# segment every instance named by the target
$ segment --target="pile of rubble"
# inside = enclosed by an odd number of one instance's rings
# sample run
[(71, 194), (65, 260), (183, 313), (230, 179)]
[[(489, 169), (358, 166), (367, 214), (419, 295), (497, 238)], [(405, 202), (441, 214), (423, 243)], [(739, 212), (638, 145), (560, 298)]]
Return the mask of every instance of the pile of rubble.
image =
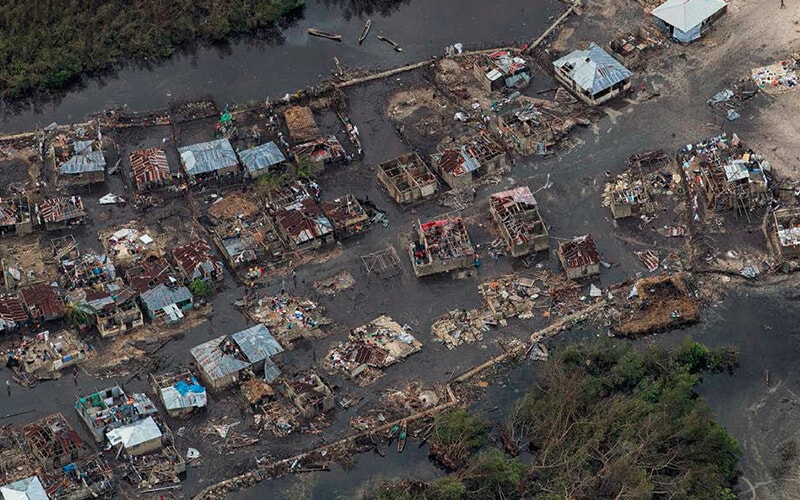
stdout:
[(318, 292), (328, 295), (334, 295), (339, 292), (351, 288), (355, 283), (355, 279), (347, 270), (343, 270), (335, 275), (323, 280), (315, 281), (313, 285)]
[(247, 314), (253, 321), (265, 324), (276, 339), (285, 347), (290, 348), (292, 343), (302, 337), (308, 337), (323, 338), (327, 333), (319, 327), (330, 323), (329, 319), (323, 315), (325, 310), (310, 300), (296, 297), (286, 293), (281, 293), (271, 296), (267, 296), (260, 298), (247, 310)]

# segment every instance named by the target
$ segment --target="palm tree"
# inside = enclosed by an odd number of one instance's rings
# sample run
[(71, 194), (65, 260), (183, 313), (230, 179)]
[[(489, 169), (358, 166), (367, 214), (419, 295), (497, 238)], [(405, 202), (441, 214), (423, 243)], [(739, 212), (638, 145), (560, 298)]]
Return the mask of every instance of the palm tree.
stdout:
[(66, 313), (66, 322), (76, 329), (80, 329), (88, 325), (92, 316), (98, 311), (92, 306), (85, 302), (72, 302), (65, 305)]
[(265, 202), (269, 201), (273, 193), (280, 189), (286, 180), (287, 174), (273, 170), (257, 178), (255, 185), (255, 190), (258, 196)]
[(298, 177), (306, 181), (314, 181), (319, 173), (318, 170), (317, 163), (313, 161), (307, 156), (300, 156), (298, 160), (296, 172)]

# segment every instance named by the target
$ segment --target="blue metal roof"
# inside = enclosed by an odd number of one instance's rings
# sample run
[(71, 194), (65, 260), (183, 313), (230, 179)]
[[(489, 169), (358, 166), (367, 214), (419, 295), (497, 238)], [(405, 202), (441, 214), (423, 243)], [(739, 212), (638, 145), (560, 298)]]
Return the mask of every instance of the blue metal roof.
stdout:
[(275, 142), (270, 142), (239, 152), (239, 157), (243, 165), (251, 172), (255, 172), (266, 169), (270, 167), (286, 161), (286, 158)]
[(283, 348), (271, 334), (266, 326), (261, 323), (250, 328), (231, 335), (232, 340), (238, 345), (244, 355), (253, 363), (259, 362), (273, 355), (283, 351)]
[(219, 139), (211, 141), (178, 148), (181, 158), (181, 160), (188, 175), (195, 175), (207, 173), (232, 167), (238, 165), (238, 159), (234, 150), (228, 139)]
[(105, 171), (106, 161), (103, 155), (102, 151), (91, 151), (92, 141), (77, 141), (73, 144), (73, 148), (75, 155), (70, 158), (59, 166), (59, 173), (64, 175), (85, 173), (90, 172), (100, 172)]
[(192, 299), (192, 295), (189, 289), (185, 286), (175, 287), (169, 287), (161, 283), (160, 285), (144, 292), (140, 296), (147, 308), (152, 312), (156, 311), (173, 304), (177, 304)]
[(565, 69), (571, 78), (578, 86), (594, 95), (632, 76), (631, 72), (595, 43), (591, 43), (587, 50), (577, 50), (553, 62), (554, 67)]

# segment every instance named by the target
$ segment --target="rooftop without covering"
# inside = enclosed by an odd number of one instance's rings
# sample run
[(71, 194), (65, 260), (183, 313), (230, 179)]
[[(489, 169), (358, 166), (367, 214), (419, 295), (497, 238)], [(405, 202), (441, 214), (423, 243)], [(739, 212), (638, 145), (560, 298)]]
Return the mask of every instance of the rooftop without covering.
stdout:
[(501, 229), (501, 233), (512, 256), (517, 257), (533, 252), (549, 249), (549, 238), (547, 229), (540, 215), (537, 203), (528, 186), (520, 186), (513, 189), (493, 194), (490, 198), (490, 210)]
[(559, 244), (558, 253), (562, 266), (570, 279), (574, 279), (599, 273), (600, 256), (592, 236), (587, 234), (567, 241), (564, 241)]

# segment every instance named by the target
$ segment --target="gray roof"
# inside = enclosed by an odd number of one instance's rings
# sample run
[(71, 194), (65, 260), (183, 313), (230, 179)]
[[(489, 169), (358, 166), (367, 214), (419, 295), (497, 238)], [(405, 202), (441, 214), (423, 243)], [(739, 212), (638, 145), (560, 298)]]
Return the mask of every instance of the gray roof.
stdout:
[(219, 139), (211, 141), (178, 148), (181, 158), (181, 160), (188, 175), (195, 175), (202, 174), (224, 169), (238, 165), (238, 160), (235, 152), (228, 139)]
[(234, 334), (230, 336), (240, 348), (243, 354), (253, 363), (259, 362), (273, 355), (283, 351), (283, 348), (271, 334), (266, 326), (262, 324), (258, 324), (252, 327)]
[(64, 175), (103, 171), (105, 171), (106, 161), (103, 155), (102, 151), (92, 151), (93, 141), (75, 141), (72, 145), (74, 155), (66, 161), (60, 164), (59, 169), (59, 173)]
[(262, 323), (255, 326), (234, 334), (230, 335), (231, 340), (237, 345), (247, 361), (242, 360), (230, 355), (224, 354), (220, 347), (225, 340), (226, 336), (219, 337), (192, 348), (190, 352), (198, 364), (212, 380), (218, 380), (263, 361), (274, 354), (284, 350)]
[(192, 299), (192, 295), (189, 289), (185, 286), (169, 287), (163, 284), (157, 286), (142, 293), (140, 297), (143, 302), (150, 311), (156, 311), (173, 304), (177, 304)]
[(8, 500), (49, 500), (46, 492), (37, 476), (32, 476), (0, 487), (0, 498)]
[(275, 380), (280, 376), (280, 370), (274, 362), (268, 357), (264, 362), (264, 378), (267, 383), (271, 383)]
[(578, 86), (594, 95), (632, 76), (631, 72), (601, 48), (592, 42), (587, 50), (577, 50), (553, 62), (555, 67), (567, 70), (569, 76)]
[(239, 152), (239, 157), (242, 163), (250, 172), (254, 172), (265, 169), (287, 160), (284, 155), (275, 142), (270, 142)]
[(705, 20), (726, 7), (726, 3), (722, 0), (668, 0), (652, 11), (653, 16), (682, 31), (686, 32), (699, 25)]

